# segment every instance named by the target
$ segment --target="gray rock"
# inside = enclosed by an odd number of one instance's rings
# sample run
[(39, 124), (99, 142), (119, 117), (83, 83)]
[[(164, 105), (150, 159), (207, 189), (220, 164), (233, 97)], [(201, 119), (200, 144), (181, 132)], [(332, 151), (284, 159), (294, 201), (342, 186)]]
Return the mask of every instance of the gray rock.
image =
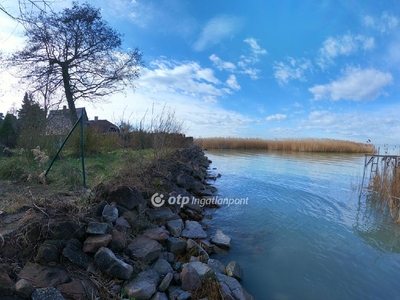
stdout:
[(209, 259), (207, 264), (217, 273), (226, 275), (226, 269), (224, 264), (218, 260), (214, 259)]
[(131, 228), (131, 227), (128, 221), (123, 217), (119, 217), (116, 221), (116, 226), (118, 226), (122, 228), (127, 229)]
[(220, 284), (220, 288), (222, 295), (223, 299), (248, 300), (254, 300), (254, 299), (241, 285), (235, 278), (220, 274), (217, 274), (217, 279)]
[(64, 241), (60, 240), (46, 240), (39, 248), (37, 254), (35, 258), (35, 261), (39, 263), (46, 264), (54, 262), (56, 263), (59, 262), (62, 251), (66, 244)]
[(133, 267), (130, 265), (117, 258), (113, 252), (109, 248), (101, 247), (96, 253), (94, 258), (95, 262), (98, 266), (101, 271), (109, 275), (119, 279), (129, 279), (133, 271)]
[(147, 236), (159, 242), (163, 242), (168, 239), (169, 235), (167, 231), (166, 231), (164, 227), (155, 227), (157, 228), (152, 228), (146, 229), (143, 233), (144, 236)]
[(216, 277), (216, 273), (206, 264), (199, 261), (193, 261), (188, 263), (192, 267), (193, 267), (200, 276), (202, 280), (207, 279), (215, 279)]
[(15, 289), (13, 285), (13, 283), (6, 269), (0, 265), (0, 295), (5, 295), (3, 296), (9, 295), (13, 295)]
[(186, 250), (186, 242), (178, 238), (173, 237), (169, 237), (166, 243), (167, 246), (167, 250), (175, 255), (178, 255), (184, 253)]
[(185, 223), (185, 227), (183, 231), (182, 232), (182, 236), (186, 238), (196, 239), (200, 239), (208, 237), (207, 236), (206, 232), (203, 229), (201, 225), (197, 221), (193, 221), (187, 220)]
[[(30, 298), (32, 293), (35, 289), (36, 288), (25, 279), (20, 279), (20, 280), (16, 282), (15, 287), (16, 294), (24, 298)], [(3, 295), (5, 295), (4, 292)]]
[(42, 287), (57, 286), (70, 280), (70, 275), (66, 270), (61, 267), (49, 266), (44, 266), (29, 262), (27, 262), (23, 268), (18, 274), (18, 278), (23, 278), (31, 284), (36, 287)]
[(183, 223), (182, 219), (175, 219), (177, 220), (172, 220), (168, 221), (166, 226), (168, 231), (170, 232), (172, 236), (176, 237), (180, 237), (181, 234), (184, 227), (184, 223)]
[(124, 286), (124, 288), (127, 293), (127, 295), (133, 297), (138, 300), (145, 300), (150, 299), (155, 292), (156, 292), (157, 286), (159, 282), (159, 276), (157, 272), (151, 269), (138, 273), (138, 276)]
[(188, 239), (187, 242), (187, 252), (191, 255), (197, 257), (198, 257), (199, 260), (204, 263), (208, 263), (209, 257), (208, 253), (198, 244), (193, 240), (192, 239)]
[(169, 262), (162, 258), (159, 258), (154, 265), (153, 268), (157, 273), (161, 276), (168, 274), (168, 273), (173, 271), (172, 267), (171, 266)]
[(103, 219), (108, 222), (115, 223), (116, 219), (117, 220), (119, 213), (118, 214), (118, 209), (115, 204), (110, 204), (112, 205), (107, 204), (104, 208), (102, 214)]
[(232, 261), (228, 263), (226, 267), (226, 273), (228, 276), (233, 277), (240, 281), (241, 279), (242, 281), (242, 270), (239, 264), (235, 261)]
[(91, 236), (86, 239), (83, 245), (83, 252), (88, 253), (96, 253), (101, 247), (105, 247), (109, 244), (112, 239), (112, 235), (110, 234), (104, 234), (106, 235), (101, 235)]
[(174, 276), (173, 277), (173, 273), (168, 273), (162, 280), (157, 289), (161, 292), (165, 292), (169, 287), (172, 280)]
[(101, 235), (111, 233), (112, 229), (112, 227), (110, 224), (101, 222), (90, 222), (87, 227), (86, 229), (86, 233), (93, 234), (97, 234)]
[(231, 238), (224, 234), (221, 230), (217, 230), (216, 234), (212, 237), (211, 242), (219, 247), (226, 249), (229, 249), (231, 246)]
[(163, 252), (162, 254), (163, 258), (169, 262), (170, 264), (174, 262), (175, 258), (175, 255), (173, 253), (169, 252)]
[(213, 192), (209, 189), (205, 189), (201, 191), (200, 192), (200, 196), (207, 197), (211, 197), (213, 194)]
[(170, 300), (187, 300), (191, 299), (192, 296), (191, 293), (187, 292), (180, 288), (176, 286), (171, 286), (168, 290)]
[(115, 228), (112, 231), (112, 239), (108, 245), (108, 249), (109, 247), (114, 253), (118, 253), (123, 251), (126, 247), (127, 241), (127, 235), (122, 232), (121, 232)]
[(43, 288), (39, 288), (34, 291), (31, 296), (31, 299), (34, 300), (65, 300), (65, 299), (59, 291), (53, 287), (47, 287)]
[(72, 239), (66, 244), (68, 245), (64, 248), (62, 253), (64, 257), (65, 257), (70, 261), (75, 264), (82, 267), (82, 268), (87, 269), (90, 265), (92, 262), (92, 258), (86, 254), (82, 252), (82, 245), (80, 241), (76, 239)]
[(42, 227), (42, 233), (43, 237), (47, 239), (64, 240), (75, 238), (79, 239), (85, 237), (85, 230), (82, 224), (71, 221), (58, 220), (54, 220), (47, 224)]
[(127, 250), (128, 255), (133, 258), (142, 260), (146, 262), (150, 262), (153, 261), (159, 257), (163, 248), (161, 244), (154, 240), (146, 236), (140, 236), (136, 238), (128, 245)]
[(111, 191), (106, 200), (110, 203), (114, 202), (118, 205), (130, 210), (136, 209), (140, 213), (145, 209), (146, 205), (146, 201), (137, 189), (126, 186), (120, 186)]
[(145, 212), (150, 221), (159, 225), (165, 225), (168, 221), (177, 219), (181, 218), (170, 209), (170, 208), (164, 206), (156, 209), (149, 209)]
[(168, 300), (168, 298), (166, 294), (164, 293), (158, 292), (156, 293), (152, 296), (150, 300)]
[(200, 275), (197, 272), (190, 264), (187, 264), (182, 268), (182, 272), (180, 274), (181, 282), (181, 286), (183, 290), (188, 291), (196, 290), (202, 286)]

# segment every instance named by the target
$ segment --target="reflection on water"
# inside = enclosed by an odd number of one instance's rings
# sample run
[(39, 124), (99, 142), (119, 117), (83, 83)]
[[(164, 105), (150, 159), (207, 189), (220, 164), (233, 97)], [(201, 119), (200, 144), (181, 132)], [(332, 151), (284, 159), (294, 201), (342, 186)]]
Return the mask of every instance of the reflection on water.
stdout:
[(244, 270), (243, 286), (258, 299), (394, 299), (398, 297), (397, 280), (400, 270), (400, 227), (394, 224), (381, 212), (367, 206), (364, 199), (360, 199), (357, 191), (352, 188), (352, 184), (359, 182), (363, 172), (364, 155), (243, 151), (208, 151), (207, 154), (222, 177), (215, 182), (219, 195), (225, 197), (249, 197), (248, 205), (226, 206), (214, 211), (212, 220), (210, 220), (212, 230), (221, 229), (233, 239), (232, 248), (229, 253), (215, 257), (227, 264), (230, 260), (237, 260)]

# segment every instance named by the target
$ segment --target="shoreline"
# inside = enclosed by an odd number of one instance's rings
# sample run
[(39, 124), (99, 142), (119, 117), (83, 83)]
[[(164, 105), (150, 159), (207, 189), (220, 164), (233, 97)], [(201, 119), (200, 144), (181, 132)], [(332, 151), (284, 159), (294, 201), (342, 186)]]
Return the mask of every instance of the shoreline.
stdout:
[[(1, 232), (2, 239), (0, 250), (0, 277), (6, 279), (0, 285), (0, 294), (20, 297), (12, 299), (42, 299), (46, 294), (57, 295), (58, 299), (89, 299), (95, 294), (101, 299), (175, 299), (253, 299), (240, 284), (242, 272), (239, 264), (234, 261), (225, 266), (219, 261), (212, 258), (212, 254), (228, 251), (232, 240), (217, 227), (215, 236), (207, 236), (207, 223), (203, 222), (206, 206), (217, 207), (216, 203), (204, 203), (203, 207), (193, 199), (213, 199), (217, 189), (209, 183), (217, 178), (209, 173), (210, 162), (201, 147), (193, 145), (176, 151), (171, 155), (158, 161), (141, 175), (145, 185), (139, 188), (117, 184), (118, 178), (112, 184), (97, 186), (90, 195), (91, 208), (84, 216), (62, 215), (47, 208), (31, 208), (17, 217), (11, 224), (19, 223), (17, 227), (7, 225)], [(25, 235), (28, 242), (23, 252), (16, 236)], [(182, 199), (192, 199), (184, 205), (177, 202), (178, 196)], [(7, 215), (0, 215), (0, 225), (5, 224), (4, 220)], [(107, 285), (98, 283), (109, 280), (114, 283)], [(44, 274), (57, 274), (49, 279)], [(11, 268), (12, 264), (17, 264), (19, 268)], [(172, 197), (176, 202), (167, 202)]]

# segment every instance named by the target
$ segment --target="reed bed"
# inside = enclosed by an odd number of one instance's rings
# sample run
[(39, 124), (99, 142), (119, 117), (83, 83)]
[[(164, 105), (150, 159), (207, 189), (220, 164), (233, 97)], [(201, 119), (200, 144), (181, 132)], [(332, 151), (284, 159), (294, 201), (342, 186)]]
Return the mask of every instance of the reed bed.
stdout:
[(352, 153), (373, 153), (375, 147), (371, 144), (366, 144), (343, 140), (329, 139), (314, 139), (310, 138), (302, 139), (290, 139), (272, 140), (253, 138), (226, 138), (221, 137), (217, 138), (199, 138), (194, 140), (195, 144), (205, 149), (246, 149), (265, 150), (284, 151), (307, 152), (317, 152)]
[(400, 170), (396, 163), (386, 163), (384, 159), (372, 177), (369, 184), (368, 189), (373, 194), (369, 198), (378, 209), (385, 210), (389, 212), (394, 221), (400, 224)]

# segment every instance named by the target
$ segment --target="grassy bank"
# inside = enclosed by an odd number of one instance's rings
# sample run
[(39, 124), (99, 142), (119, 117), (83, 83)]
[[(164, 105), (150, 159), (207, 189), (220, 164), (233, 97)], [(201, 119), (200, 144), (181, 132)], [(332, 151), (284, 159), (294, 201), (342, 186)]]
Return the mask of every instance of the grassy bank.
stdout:
[(329, 139), (313, 139), (309, 138), (305, 139), (293, 139), (271, 140), (251, 138), (198, 138), (193, 142), (204, 149), (244, 149), (267, 150), (285, 151), (308, 152), (324, 152), (347, 153), (372, 153), (374, 149), (373, 145), (341, 140)]

